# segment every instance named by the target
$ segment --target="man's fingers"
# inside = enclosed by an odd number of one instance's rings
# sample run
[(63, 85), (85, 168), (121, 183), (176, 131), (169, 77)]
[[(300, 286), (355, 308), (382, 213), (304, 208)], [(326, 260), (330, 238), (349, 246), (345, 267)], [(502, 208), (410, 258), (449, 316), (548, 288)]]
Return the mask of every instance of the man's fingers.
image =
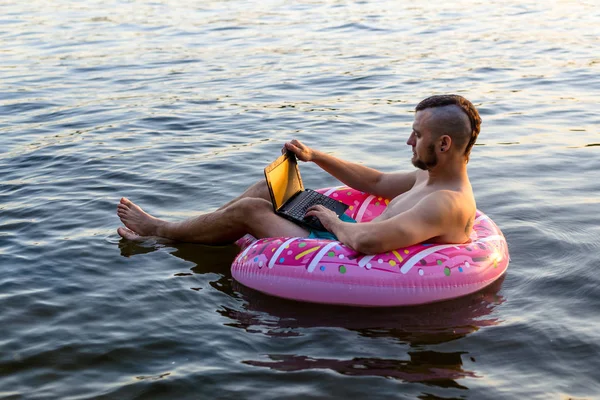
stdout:
[(309, 208), (305, 214), (307, 216), (314, 216), (319, 217), (319, 213), (320, 214), (324, 212), (328, 209), (321, 205), (314, 205)]
[(305, 215), (310, 216), (314, 216), (318, 210), (314, 207), (316, 206), (311, 206), (313, 207), (308, 208), (305, 214)]
[(304, 151), (306, 148), (306, 146), (302, 144), (299, 140), (295, 139), (294, 139), (289, 143), (297, 149), (301, 151)]
[(287, 150), (295, 152), (295, 153), (299, 151), (299, 148), (296, 146), (291, 142), (286, 142), (282, 150), (284, 153), (286, 149)]

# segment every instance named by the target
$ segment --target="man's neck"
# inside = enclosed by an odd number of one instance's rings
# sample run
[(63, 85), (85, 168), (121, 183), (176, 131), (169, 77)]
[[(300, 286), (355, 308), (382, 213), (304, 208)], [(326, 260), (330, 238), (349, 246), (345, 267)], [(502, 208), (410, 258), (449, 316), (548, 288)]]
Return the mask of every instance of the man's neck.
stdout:
[(428, 170), (428, 176), (427, 185), (434, 185), (442, 183), (455, 182), (457, 181), (468, 180), (467, 167), (466, 163), (460, 163), (456, 162), (454, 163), (450, 163), (440, 164), (436, 165), (433, 169)]

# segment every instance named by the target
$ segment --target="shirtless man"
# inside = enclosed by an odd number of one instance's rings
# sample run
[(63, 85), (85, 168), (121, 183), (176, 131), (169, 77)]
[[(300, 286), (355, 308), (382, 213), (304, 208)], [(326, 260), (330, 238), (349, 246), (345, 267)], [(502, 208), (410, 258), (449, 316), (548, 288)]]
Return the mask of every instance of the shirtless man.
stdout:
[[(321, 206), (312, 207), (307, 214), (318, 218), (327, 230), (335, 235), (339, 241), (361, 253), (376, 254), (426, 241), (437, 243), (463, 243), (469, 240), (476, 209), (476, 205), (467, 173), (469, 155), (479, 133), (481, 120), (475, 107), (466, 99), (457, 95), (431, 96), (417, 105), (412, 131), (407, 141), (413, 151), (412, 163), (419, 169), (411, 172), (385, 173), (357, 164), (345, 161), (310, 148), (295, 139), (285, 144), (285, 148), (295, 153), (298, 159), (305, 162), (311, 161), (350, 187), (382, 197), (392, 199), (383, 214), (369, 223), (353, 223), (341, 221), (333, 212)], [(125, 226), (118, 229), (119, 236), (131, 240), (142, 240), (150, 235), (174, 240), (208, 244), (231, 243), (248, 233), (258, 238), (269, 237), (309, 237), (310, 231), (274, 214), (265, 180), (253, 185), (244, 193), (215, 211), (180, 222), (168, 222), (149, 215), (128, 199), (122, 198), (117, 208), (117, 214)]]

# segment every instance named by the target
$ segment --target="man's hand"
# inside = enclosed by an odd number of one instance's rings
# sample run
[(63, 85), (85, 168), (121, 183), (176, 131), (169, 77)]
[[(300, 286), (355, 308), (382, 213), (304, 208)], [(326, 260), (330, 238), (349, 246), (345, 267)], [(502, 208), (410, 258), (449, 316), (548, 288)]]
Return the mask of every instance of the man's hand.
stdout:
[(313, 161), (314, 155), (314, 150), (303, 144), (295, 139), (290, 142), (286, 142), (284, 145), (284, 149), (293, 152), (299, 160), (306, 162)]
[(339, 219), (335, 212), (332, 211), (321, 205), (316, 205), (311, 207), (307, 211), (306, 216), (313, 216), (319, 219), (322, 224), (328, 231), (332, 232), (332, 227)]

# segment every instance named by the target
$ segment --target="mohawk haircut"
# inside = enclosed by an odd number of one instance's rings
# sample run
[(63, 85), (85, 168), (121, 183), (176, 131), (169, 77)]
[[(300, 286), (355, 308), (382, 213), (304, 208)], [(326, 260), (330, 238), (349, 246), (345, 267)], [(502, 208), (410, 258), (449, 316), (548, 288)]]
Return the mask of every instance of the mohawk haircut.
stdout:
[(465, 154), (468, 163), (470, 152), (478, 137), (482, 120), (477, 110), (471, 102), (462, 96), (453, 94), (449, 94), (447, 95), (434, 95), (423, 100), (416, 106), (415, 110), (416, 112), (431, 108), (434, 108), (454, 105), (458, 107), (468, 116), (470, 123), (470, 136), (464, 138), (464, 135), (456, 134), (452, 135), (454, 140), (458, 142), (457, 144), (462, 145), (466, 142)]

